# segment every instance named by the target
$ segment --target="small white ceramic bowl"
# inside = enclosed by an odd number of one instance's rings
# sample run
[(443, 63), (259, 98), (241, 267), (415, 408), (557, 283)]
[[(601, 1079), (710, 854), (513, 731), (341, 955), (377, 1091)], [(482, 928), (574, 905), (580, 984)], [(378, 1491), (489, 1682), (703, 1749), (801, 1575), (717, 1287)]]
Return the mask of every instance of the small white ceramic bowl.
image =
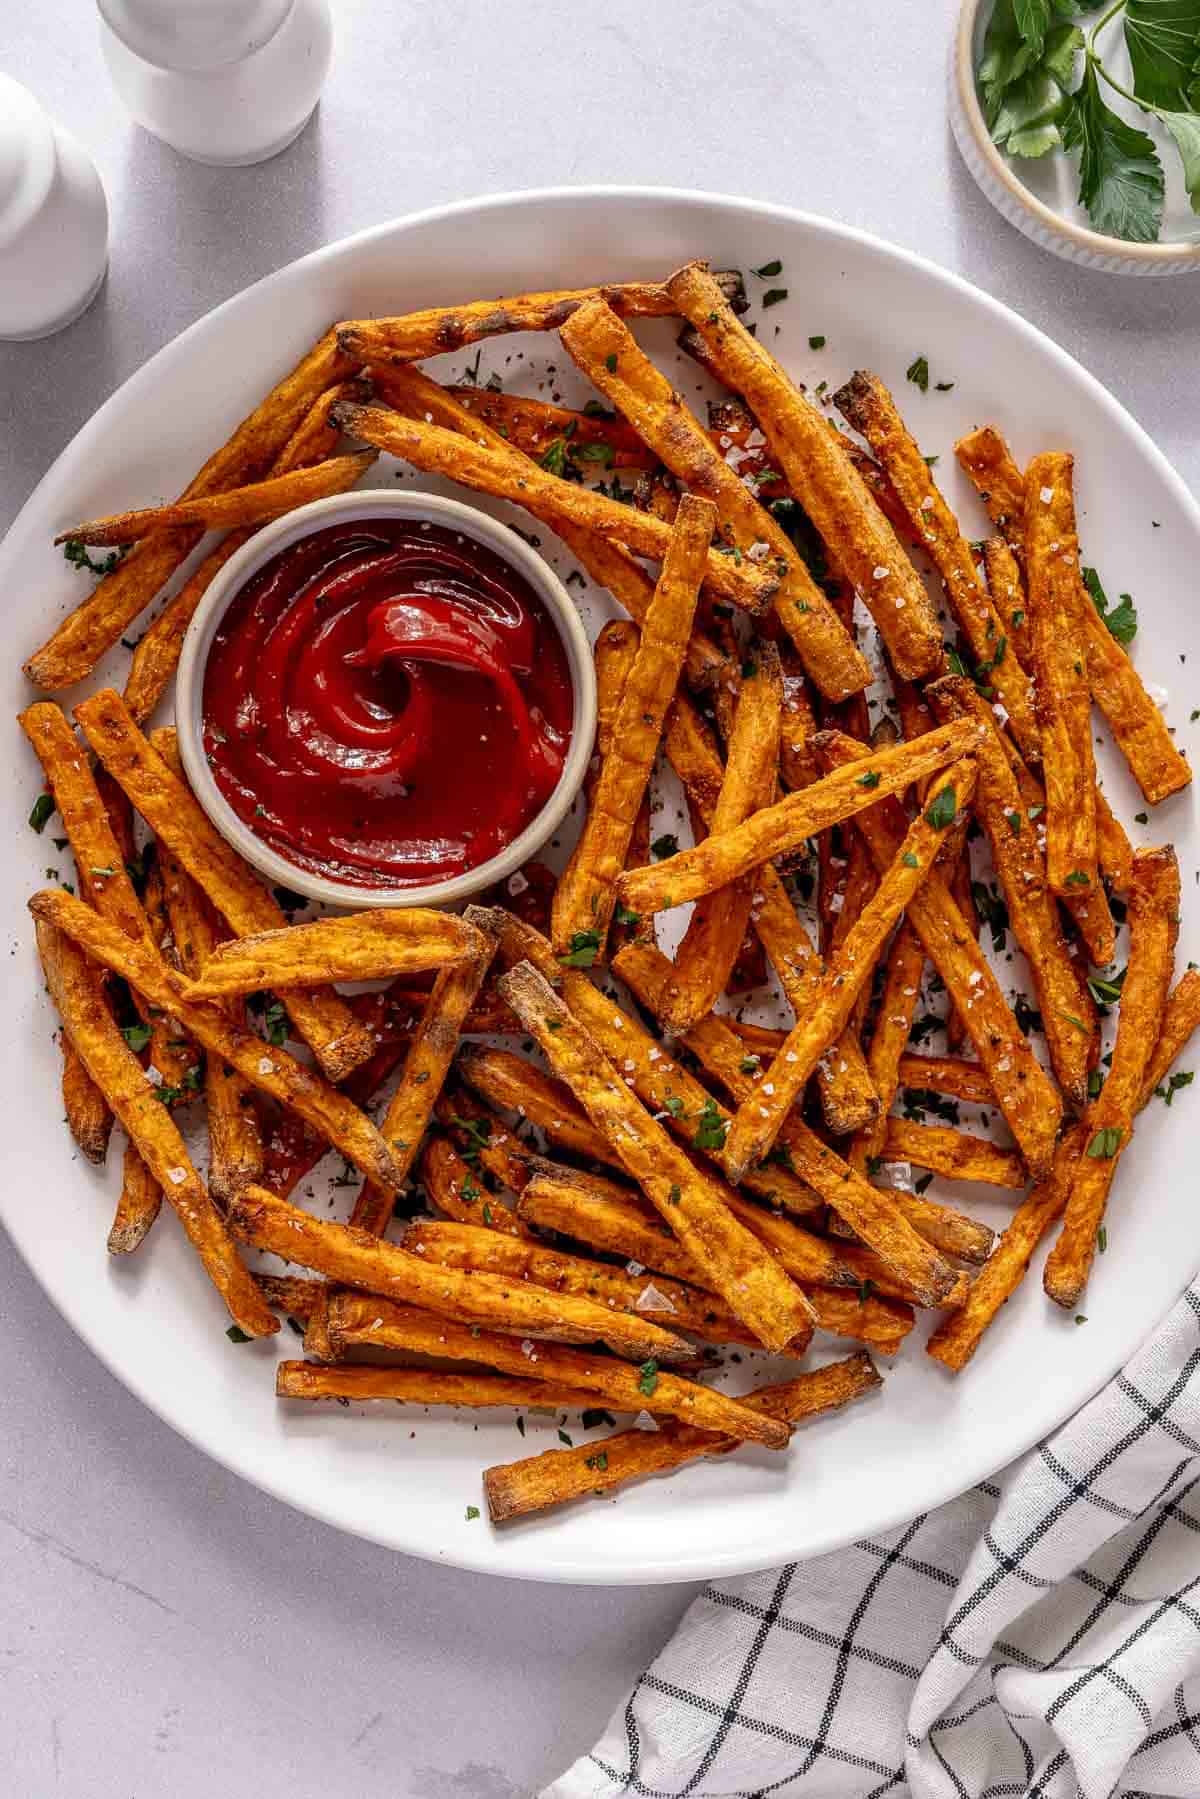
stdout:
[[(362, 489), (305, 504), (259, 530), (217, 573), (191, 621), (184, 642), (177, 676), (176, 723), (181, 758), (193, 791), (215, 827), (246, 861), (271, 880), (320, 903), (354, 910), (400, 906), (446, 906), (462, 903), (512, 874), (544, 845), (561, 823), (580, 789), (592, 753), (596, 719), (596, 680), (590, 647), (581, 620), (562, 582), (536, 552), (504, 524), (459, 501), (415, 490)], [(572, 736), (560, 781), (542, 809), (517, 837), (492, 859), (456, 877), (422, 886), (395, 888), (361, 887), (306, 871), (270, 847), (249, 829), (222, 795), (209, 767), (202, 742), (202, 702), (205, 667), (213, 639), (230, 603), (254, 574), (281, 550), (318, 530), (358, 518), (383, 516), (428, 521), (464, 534), (500, 556), (528, 581), (554, 622), (566, 651), (574, 696)]]
[[(949, 117), (960, 153), (983, 193), (1006, 219), (1033, 242), (1067, 260), (1102, 271), (1144, 275), (1164, 275), (1200, 271), (1200, 219), (1193, 219), (1197, 237), (1150, 243), (1133, 243), (1097, 232), (1080, 221), (1084, 216), (1074, 201), (1075, 163), (1060, 155), (1029, 162), (1030, 174), (1055, 202), (1051, 205), (1017, 177), (1018, 163), (1006, 157), (992, 141), (978, 97), (975, 74), (994, 0), (963, 0), (951, 53), (949, 77)], [(1169, 208), (1165, 225), (1184, 230), (1191, 214), (1184, 205)], [(1162, 158), (1168, 169), (1168, 199), (1172, 191), (1172, 151), (1165, 150)]]

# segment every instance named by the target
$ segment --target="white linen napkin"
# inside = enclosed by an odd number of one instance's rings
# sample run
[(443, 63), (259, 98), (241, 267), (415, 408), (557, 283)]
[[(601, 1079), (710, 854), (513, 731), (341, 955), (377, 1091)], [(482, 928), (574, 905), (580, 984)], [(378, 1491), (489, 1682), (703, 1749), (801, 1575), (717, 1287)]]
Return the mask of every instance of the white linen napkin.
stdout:
[(1200, 1294), (1193, 1285), (1120, 1375), (1057, 1432), (998, 1477), (888, 1535), (812, 1561), (712, 1585), (694, 1602), (676, 1633), (613, 1718), (600, 1744), (546, 1789), (541, 1799), (757, 1799), (768, 1794), (832, 1799), (1198, 1799), (1200, 1790)]

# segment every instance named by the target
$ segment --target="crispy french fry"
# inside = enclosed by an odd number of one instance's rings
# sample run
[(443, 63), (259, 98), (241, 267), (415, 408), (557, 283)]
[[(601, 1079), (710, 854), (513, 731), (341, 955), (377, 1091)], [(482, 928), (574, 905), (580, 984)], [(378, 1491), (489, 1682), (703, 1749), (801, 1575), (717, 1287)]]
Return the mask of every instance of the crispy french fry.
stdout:
[[(438, 974), (426, 1008), (414, 1034), (399, 1080), (379, 1126), (397, 1161), (402, 1178), (406, 1178), (414, 1164), (458, 1046), (463, 1023), (487, 975), (495, 949), (495, 938), (479, 927), (454, 918), (454, 924), (471, 933), (479, 945), (478, 953), (457, 965), (444, 966)], [(350, 1221), (357, 1227), (382, 1235), (392, 1214), (393, 1192), (366, 1182), (356, 1200)]]
[(811, 1009), (799, 1020), (752, 1096), (740, 1104), (725, 1146), (725, 1165), (733, 1181), (739, 1181), (751, 1164), (762, 1160), (774, 1143), (781, 1126), (823, 1053), (844, 1029), (859, 991), (868, 980), (892, 930), (927, 876), (960, 809), (970, 805), (975, 789), (976, 764), (963, 758), (936, 785), (929, 806), (912, 824), (898, 853), (881, 877), (879, 887), (827, 967), (826, 977)]
[[(848, 1222), (900, 1284), (902, 1295), (924, 1305), (936, 1304), (954, 1290), (957, 1277), (908, 1223), (890, 1195), (876, 1190), (820, 1141), (794, 1112), (782, 1117), (778, 1141), (786, 1147), (788, 1164)], [(760, 1069), (748, 1070), (739, 1039), (723, 1020), (711, 1014), (685, 1034), (685, 1046), (727, 1087), (742, 1109), (753, 1106), (763, 1087)], [(660, 1007), (670, 965), (654, 951), (641, 945), (623, 951), (615, 970), (651, 1011)]]
[(475, 1178), (472, 1170), (447, 1137), (436, 1136), (428, 1139), (421, 1161), (421, 1173), (429, 1200), (445, 1216), (461, 1225), (470, 1227), (481, 1224), (488, 1235), (495, 1233), (516, 1239), (524, 1238), (528, 1234), (510, 1209)]
[(994, 536), (985, 540), (983, 547), (983, 561), (989, 592), (1006, 634), (1015, 646), (1018, 660), (1024, 668), (1032, 668), (1032, 643), (1022, 569), (1012, 548), (1003, 536)]
[(552, 938), (559, 953), (575, 952), (584, 938), (601, 957), (615, 904), (615, 882), (626, 863), (634, 820), (650, 779), (668, 705), (679, 677), (695, 611), (701, 575), (717, 514), (707, 500), (684, 496), (640, 642), (624, 684), (613, 725), (611, 753), (603, 759), (582, 832), (557, 889), (552, 912)]
[[(1033, 1176), (1039, 1180), (1049, 1168), (1062, 1111), (1062, 1099), (1033, 1054), (1001, 992), (993, 972), (965, 924), (939, 871), (935, 869), (909, 902), (908, 917), (966, 1025), (1001, 1110)], [(907, 820), (897, 802), (890, 800), (859, 815), (857, 827), (867, 841), (878, 869), (885, 869), (901, 843)], [(838, 767), (866, 766), (863, 746), (839, 733), (821, 734), (822, 754)]]
[(45, 917), (36, 918), (38, 948), (50, 993), (79, 1055), (137, 1149), (151, 1177), (166, 1193), (208, 1274), (237, 1325), (252, 1336), (271, 1335), (279, 1323), (265, 1305), (192, 1164), (176, 1126), (123, 1039), (105, 1004), (98, 1002), (82, 949)]
[(580, 1389), (601, 1403), (636, 1413), (645, 1408), (704, 1428), (717, 1429), (777, 1448), (786, 1446), (788, 1432), (776, 1429), (762, 1432), (760, 1421), (737, 1402), (720, 1393), (661, 1369), (649, 1358), (640, 1370), (613, 1358), (540, 1341), (528, 1348), (508, 1334), (471, 1327), (408, 1306), (380, 1301), (375, 1295), (337, 1294), (330, 1301), (332, 1342), (339, 1353), (349, 1346), (397, 1350), (484, 1363), (502, 1373)]
[(514, 1194), (519, 1192), (529, 1178), (529, 1149), (494, 1112), (482, 1104), (465, 1087), (457, 1086), (451, 1091), (444, 1091), (437, 1104), (438, 1119), (462, 1154), (464, 1161), (481, 1168)]
[[(448, 386), (445, 391), (451, 400), (501, 437), (501, 441), (539, 461), (560, 444), (565, 457), (575, 463), (653, 471), (659, 460), (634, 429), (616, 414), (599, 409), (593, 412), (573, 410), (547, 401), (466, 384)], [(383, 381), (376, 381), (377, 389), (387, 397), (386, 370)]]
[(368, 451), (330, 458), (310, 469), (297, 470), (247, 485), (158, 507), (138, 509), (84, 522), (55, 536), (56, 544), (72, 540), (94, 545), (119, 545), (167, 531), (226, 529), (265, 522), (319, 498), (344, 491), (362, 476), (375, 460), (377, 452)]
[(485, 1408), (489, 1407), (576, 1408), (594, 1404), (604, 1406), (603, 1399), (560, 1384), (491, 1374), (445, 1372), (431, 1369), (361, 1364), (333, 1367), (308, 1362), (284, 1360), (276, 1368), (276, 1397), (311, 1401), (329, 1399), (359, 1403), (381, 1399), (406, 1404)]
[(138, 945), (72, 895), (58, 888), (35, 894), (29, 903), (36, 919), (50, 923), (70, 937), (90, 958), (120, 974), (141, 992), (144, 998), (174, 1018), (211, 1055), (222, 1056), (255, 1087), (292, 1109), (369, 1178), (398, 1190), (401, 1183), (395, 1158), (369, 1118), (345, 1096), (281, 1048), (269, 1047), (249, 1030), (233, 1028), (217, 1008), (210, 1005), (189, 1005), (180, 999), (175, 984), (183, 981), (144, 945)]
[(198, 979), (188, 982), (184, 995), (191, 1000), (208, 1000), (262, 990), (395, 976), (404, 977), (478, 959), (485, 948), (475, 929), (451, 914), (430, 909), (398, 907), (328, 918), (305, 924), (286, 926), (227, 941), (214, 949)]
[(555, 1072), (567, 1080), (594, 1123), (611, 1138), (623, 1162), (730, 1307), (767, 1347), (779, 1351), (811, 1330), (811, 1310), (803, 1296), (754, 1238), (731, 1214), (719, 1188), (697, 1170), (626, 1087), (598, 1046), (531, 964), (519, 964), (499, 983), (504, 996), (541, 1046)]
[[(600, 297), (621, 316), (671, 316), (676, 310), (662, 283), (635, 282), (516, 295), (490, 301), (474, 301), (463, 305), (432, 308), (393, 318), (345, 321), (336, 326), (338, 342), (345, 353), (368, 363), (418, 361), (498, 335), (524, 331), (558, 329), (582, 302)], [(733, 298), (741, 288), (741, 276), (719, 276)]]
[(162, 1188), (147, 1166), (133, 1138), (127, 1140), (123, 1163), (122, 1187), (107, 1243), (108, 1253), (116, 1255), (133, 1253), (139, 1247), (157, 1218), (162, 1204)]
[(582, 1343), (605, 1341), (616, 1355), (669, 1362), (687, 1358), (692, 1348), (684, 1340), (644, 1319), (610, 1314), (606, 1308), (574, 1296), (547, 1294), (542, 1290), (489, 1275), (426, 1266), (420, 1258), (375, 1235), (309, 1215), (263, 1189), (252, 1186), (236, 1197), (229, 1211), (229, 1227), (236, 1237), (318, 1271), (333, 1280), (453, 1319), (511, 1334)]
[(972, 552), (921, 451), (906, 426), (887, 387), (874, 375), (860, 370), (834, 396), (834, 402), (848, 422), (866, 439), (904, 506), (911, 528), (939, 571), (951, 610), (976, 662), (1007, 711), (1012, 732), (1023, 751), (1037, 759), (1040, 738), (1030, 679), (1016, 656), (1014, 641), (992, 597), (978, 576)]
[(977, 724), (958, 721), (948, 727), (942, 726), (913, 741), (866, 755), (866, 760), (853, 770), (839, 769), (811, 786), (760, 810), (739, 826), (644, 870), (626, 872), (618, 882), (619, 899), (638, 913), (659, 911), (700, 897), (802, 843), (817, 832), (844, 821), (972, 751), (980, 733)]
[[(751, 905), (751, 922), (777, 975), (785, 995), (797, 1016), (802, 1015), (823, 978), (824, 968), (774, 866), (765, 862), (757, 872), (757, 891)], [(723, 777), (722, 763), (712, 735), (692, 703), (677, 693), (669, 715), (664, 742), (666, 754), (706, 827), (711, 823)], [(846, 1030), (817, 1071), (823, 1112), (830, 1129), (843, 1134), (858, 1128), (879, 1112), (878, 1102), (855, 1033)]]
[(319, 1281), (297, 1276), (282, 1276), (256, 1273), (253, 1278), (270, 1305), (289, 1315), (299, 1323), (310, 1317), (323, 1286)]
[(1148, 1064), (1139, 1101), (1140, 1108), (1147, 1105), (1167, 1076), (1172, 1065), (1200, 1023), (1200, 972), (1189, 967), (1170, 995), (1158, 1039)]
[[(229, 532), (196, 568), (177, 593), (168, 600), (144, 632), (135, 648), (124, 690), (125, 701), (137, 722), (144, 725), (156, 708), (174, 674), (189, 623), (216, 573), (253, 533), (256, 527), (250, 525)], [(327, 461), (336, 447), (338, 432), (328, 422), (328, 410), (337, 399), (351, 396), (348, 383), (329, 388), (317, 398), (271, 466), (272, 475)], [(357, 479), (357, 469), (347, 468), (347, 486)]]
[[(656, 586), (636, 558), (618, 541), (610, 540), (580, 524), (568, 522), (557, 507), (551, 514), (523, 495), (520, 502), (557, 533), (595, 582), (608, 589), (638, 624), (644, 623)], [(511, 455), (513, 447), (493, 426), (414, 366), (377, 369), (373, 380), (381, 398), (411, 419), (433, 423), (466, 436), (501, 455)], [(690, 687), (705, 690), (720, 674), (725, 659), (719, 646), (699, 630), (693, 630), (687, 649), (684, 674)]]
[(724, 380), (746, 399), (767, 437), (774, 458), (787, 477), (789, 487), (820, 535), (839, 570), (851, 581), (870, 609), (896, 667), (905, 678), (917, 679), (935, 672), (943, 657), (942, 635), (930, 599), (889, 522), (881, 512), (855, 466), (819, 411), (806, 400), (763, 344), (741, 326), (703, 265), (691, 263), (666, 283), (682, 314), (699, 330)]
[(983, 1106), (995, 1106), (997, 1102), (985, 1070), (979, 1065), (959, 1058), (903, 1053), (899, 1063), (899, 1084), (903, 1087), (929, 1090)]
[(620, 411), (691, 493), (708, 495), (719, 508), (723, 541), (756, 558), (773, 559), (781, 576), (774, 602), (776, 614), (796, 645), (814, 682), (830, 699), (841, 699), (863, 687), (869, 679), (868, 665), (782, 527), (753, 496), (669, 381), (642, 352), (629, 330), (601, 299), (581, 305), (561, 327), (560, 338), (579, 367)]
[[(199, 539), (199, 530), (161, 534), (140, 542), (118, 567), (99, 581), (91, 594), (62, 621), (48, 641), (29, 658), (24, 671), (35, 685), (54, 692), (82, 680), (125, 631), (184, 560)], [(189, 499), (239, 486), (265, 472), (318, 395), (353, 372), (354, 364), (338, 350), (333, 333), (328, 331), (260, 402), (195, 476), (182, 497)]]
[(1097, 1016), (1085, 980), (1068, 949), (1054, 901), (1046, 886), (1046, 872), (1036, 832), (1025, 816), (1020, 790), (989, 707), (967, 680), (951, 674), (927, 686), (926, 694), (940, 719), (974, 717), (984, 727), (977, 751), (979, 774), (975, 809), (991, 843), (993, 864), (1005, 898), (1012, 930), (1026, 957), (1034, 983), (1054, 1071), (1065, 1093), (1077, 1108), (1087, 1104), (1088, 1077), (1099, 1047)]
[[(215, 830), (185, 784), (181, 782), (143, 736), (118, 693), (110, 689), (98, 691), (74, 711), (95, 751), (157, 836), (173, 852), (238, 936), (282, 928), (287, 922), (282, 911), (248, 868)], [(328, 991), (312, 993), (289, 989), (284, 1002), (300, 1034), (310, 1044), (328, 1078), (339, 1081), (370, 1057), (374, 1047), (369, 1032), (361, 1028), (340, 996)]]
[(903, 1051), (910, 1035), (924, 967), (924, 949), (906, 919), (900, 925), (889, 951), (878, 1013), (867, 1056), (868, 1072), (880, 1099), (880, 1113), (855, 1135), (846, 1159), (859, 1174), (866, 1174), (869, 1164), (881, 1154), (890, 1110), (899, 1084)]
[(1038, 717), (1042, 736), (1042, 765), (1046, 796), (1046, 873), (1052, 891), (1067, 896), (1098, 884), (1095, 818), (1095, 773), (1086, 654), (1076, 599), (1079, 584), (1078, 551), (1072, 485), (1072, 456), (1049, 451), (1032, 459), (1026, 474), (1025, 557)]
[(102, 1093), (90, 1076), (66, 1034), (61, 1032), (62, 1075), (61, 1082), (64, 1113), (73, 1138), (86, 1160), (97, 1166), (104, 1164), (113, 1120), (111, 1111)]
[(1001, 535), (1017, 557), (1023, 557), (1025, 490), (1024, 480), (1001, 435), (992, 426), (983, 426), (966, 435), (955, 444), (955, 454), (960, 465), (974, 485)]
[[(554, 1230), (597, 1249), (628, 1258), (683, 1282), (712, 1291), (704, 1274), (632, 1191), (609, 1181), (534, 1158), (533, 1175), (518, 1200), (519, 1215), (540, 1228)], [(875, 1258), (850, 1246), (830, 1243), (761, 1208), (740, 1200), (743, 1220), (763, 1238), (805, 1290), (819, 1329), (865, 1341), (881, 1353), (894, 1354), (913, 1323), (912, 1309), (904, 1301), (878, 1296), (876, 1276), (884, 1272)]]
[[(582, 974), (557, 967), (544, 939), (529, 927), (518, 927), (501, 913), (497, 920), (502, 959), (508, 967), (527, 957), (549, 983), (559, 977), (565, 1003), (606, 1057), (623, 1072), (634, 1091), (652, 1113), (666, 1116), (675, 1134), (719, 1163), (729, 1115), (672, 1055), (668, 1055), (636, 1018), (622, 1011)], [(774, 1167), (750, 1172), (744, 1182), (748, 1192), (775, 1200), (799, 1214), (816, 1209), (820, 1202), (814, 1193), (786, 1169)], [(567, 1092), (555, 1091), (550, 1104), (533, 1099), (539, 1108), (536, 1121), (556, 1140), (570, 1147), (583, 1144), (570, 1119), (580, 1109)], [(619, 1137), (609, 1133), (607, 1149), (595, 1152), (595, 1158), (625, 1164)], [(517, 1058), (510, 1058), (508, 1066), (536, 1091)], [(511, 1103), (520, 1103), (513, 1087)], [(523, 1102), (529, 1112), (530, 1098)]]
[(546, 1133), (559, 1145), (583, 1159), (622, 1165), (608, 1138), (588, 1120), (566, 1083), (548, 1075), (531, 1062), (506, 1050), (474, 1045), (459, 1056), (458, 1073), (489, 1105), (504, 1110), (513, 1110)]
[(1047, 1260), (1043, 1283), (1048, 1296), (1065, 1309), (1075, 1307), (1085, 1287), (1116, 1166), (1129, 1141), (1145, 1077), (1160, 1029), (1172, 976), (1179, 921), (1179, 871), (1173, 848), (1137, 851), (1129, 903), (1130, 955), (1121, 995), (1117, 1035), (1109, 1073), (1098, 1098), (1089, 1106), (1084, 1118), (1084, 1144), (1066, 1202), (1062, 1231)]
[[(632, 1430), (563, 1451), (551, 1451), (524, 1460), (487, 1469), (483, 1478), (491, 1522), (499, 1523), (591, 1493), (601, 1493), (638, 1476), (664, 1472), (708, 1455), (724, 1454), (737, 1447), (738, 1438), (717, 1438), (684, 1425), (654, 1433)], [(801, 1375), (785, 1385), (752, 1393), (743, 1403), (793, 1423), (803, 1418), (839, 1408), (880, 1384), (880, 1377), (864, 1353)]]
[(1027, 1186), (1023, 1160), (1018, 1152), (1001, 1148), (987, 1139), (953, 1128), (889, 1117), (882, 1152), (884, 1161), (912, 1163), (944, 1177), (1018, 1190)]
[[(746, 666), (736, 707), (723, 783), (712, 813), (712, 831), (717, 834), (728, 830), (775, 797), (782, 701), (782, 680), (778, 654), (770, 644), (758, 645)], [(683, 1032), (711, 1010), (730, 980), (751, 915), (758, 880), (752, 873), (698, 900), (678, 949), (661, 1016), (669, 1032)]]
[[(528, 507), (557, 529), (557, 520), (587, 528), (657, 562), (665, 559), (672, 528), (662, 520), (553, 475), (513, 452), (502, 453), (434, 426), (382, 408), (340, 402), (330, 415), (342, 430), (420, 468)], [(755, 613), (763, 610), (775, 595), (778, 575), (744, 559), (739, 563), (710, 549), (705, 570), (705, 587), (719, 598)]]
[(663, 1276), (653, 1279), (605, 1263), (551, 1249), (529, 1238), (505, 1234), (472, 1224), (415, 1221), (406, 1232), (405, 1247), (439, 1264), (496, 1273), (527, 1280), (550, 1291), (577, 1293), (620, 1309), (660, 1317), (672, 1327), (715, 1343), (737, 1342), (756, 1348), (757, 1340), (719, 1299), (709, 1292)]

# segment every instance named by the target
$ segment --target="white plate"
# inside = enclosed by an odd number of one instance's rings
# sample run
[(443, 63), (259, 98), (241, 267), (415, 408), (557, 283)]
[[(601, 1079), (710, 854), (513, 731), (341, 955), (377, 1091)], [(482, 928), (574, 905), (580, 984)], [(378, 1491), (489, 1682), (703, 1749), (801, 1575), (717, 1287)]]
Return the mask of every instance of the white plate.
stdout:
[[(826, 1551), (936, 1505), (1018, 1455), (1088, 1398), (1161, 1318), (1200, 1259), (1200, 1218), (1183, 1168), (1195, 1099), (1152, 1107), (1122, 1168), (1081, 1329), (1044, 1300), (1036, 1273), (1021, 1287), (966, 1374), (950, 1380), (912, 1343), (887, 1374), (884, 1396), (802, 1430), (788, 1456), (744, 1453), (497, 1532), (465, 1510), (480, 1501), (479, 1468), (523, 1452), (511, 1417), (281, 1407), (271, 1393), (276, 1346), (230, 1346), (221, 1307), (168, 1216), (129, 1263), (110, 1262), (103, 1247), (119, 1169), (99, 1175), (74, 1157), (62, 1125), (52, 1013), (36, 974), (23, 901), (60, 857), (25, 825), (39, 782), (31, 755), (13, 736), (5, 816), (10, 853), (1, 878), (9, 941), (7, 1151), (0, 1210), (14, 1242), (59, 1309), (125, 1384), (199, 1447), (278, 1497), (349, 1531), (434, 1560), (526, 1578), (605, 1583), (669, 1581), (728, 1574)], [(259, 395), (331, 320), (520, 290), (662, 274), (695, 254), (746, 269), (780, 257), (791, 299), (761, 316), (765, 339), (810, 384), (871, 366), (893, 386), (973, 530), (984, 517), (957, 477), (950, 448), (963, 428), (992, 419), (1009, 433), (1019, 456), (1063, 442), (1077, 450), (1084, 547), (1112, 593), (1132, 589), (1142, 614), (1136, 654), (1145, 677), (1172, 690), (1170, 716), (1188, 746), (1196, 635), (1188, 603), (1200, 557), (1200, 510), (1145, 434), (1089, 375), (1034, 328), (966, 284), (908, 254), (830, 222), (742, 200), (643, 190), (564, 190), (457, 205), (350, 238), (278, 272), (200, 321), (139, 371), (83, 429), (30, 498), (0, 553), (10, 649), (5, 663), (10, 715), (31, 697), (17, 667), (87, 580), (64, 565), (49, 539), (72, 520), (174, 492)], [(1180, 795), (1134, 838), (1175, 840), (1183, 863), (1185, 915), (1179, 966), (1198, 953), (1193, 801)], [(484, 346), (480, 373), (528, 371), (568, 363), (554, 341), (525, 337)], [(1110, 796), (1127, 822), (1142, 807), (1130, 780), (1103, 752)], [(919, 352), (953, 392), (920, 394), (903, 376)], [(557, 1420), (531, 1420), (524, 1449), (554, 1446)], [(670, 330), (658, 325), (646, 339), (672, 356)], [(686, 361), (675, 377), (690, 395), (700, 378)], [(120, 680), (127, 658), (116, 652), (109, 672)], [(999, 1224), (1009, 1207), (990, 1202), (988, 1217)], [(286, 1328), (278, 1352), (299, 1350)]]

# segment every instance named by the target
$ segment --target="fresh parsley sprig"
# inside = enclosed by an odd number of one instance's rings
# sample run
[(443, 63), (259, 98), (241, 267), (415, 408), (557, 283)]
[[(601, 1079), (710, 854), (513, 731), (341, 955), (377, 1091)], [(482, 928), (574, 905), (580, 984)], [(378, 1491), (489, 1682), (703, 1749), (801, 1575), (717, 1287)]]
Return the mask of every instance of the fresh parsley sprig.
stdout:
[[(1012, 157), (1035, 158), (1057, 151), (1079, 152), (1079, 200), (1096, 230), (1131, 242), (1156, 242), (1161, 232), (1165, 181), (1156, 141), (1110, 108), (1102, 91), (1106, 87), (1158, 122), (1181, 156), (1185, 187), (1194, 212), (1200, 212), (1200, 0), (1113, 0), (1085, 33), (1076, 19), (1098, 10), (1100, 0), (995, 0), (976, 74), (980, 98), (992, 139)], [(1099, 38), (1120, 14), (1133, 87), (1117, 78), (1100, 50)], [(1074, 86), (1081, 52), (1082, 70)]]

